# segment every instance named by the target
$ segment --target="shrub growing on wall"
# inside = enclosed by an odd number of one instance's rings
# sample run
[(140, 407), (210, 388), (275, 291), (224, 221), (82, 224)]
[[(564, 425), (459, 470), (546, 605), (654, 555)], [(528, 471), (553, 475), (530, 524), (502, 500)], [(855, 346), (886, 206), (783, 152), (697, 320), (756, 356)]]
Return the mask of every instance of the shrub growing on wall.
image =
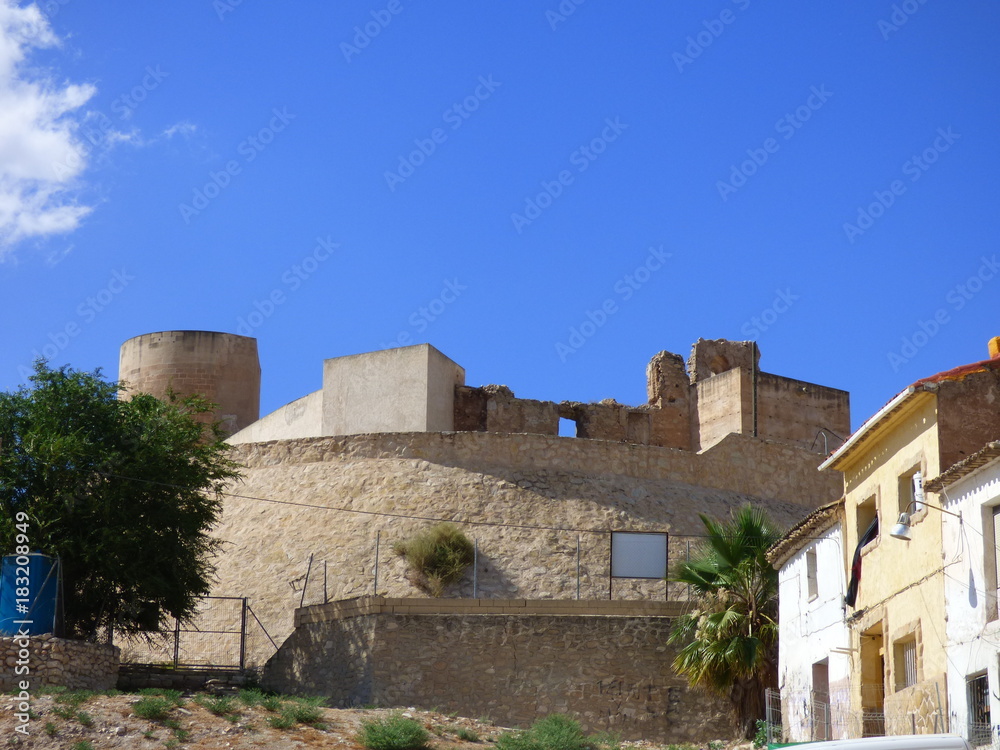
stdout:
[(394, 546), (394, 551), (407, 560), (413, 582), (422, 590), (436, 597), (441, 596), (445, 588), (461, 579), (474, 557), (474, 545), (455, 525), (448, 523), (440, 523), (418, 533), (406, 540), (398, 543)]

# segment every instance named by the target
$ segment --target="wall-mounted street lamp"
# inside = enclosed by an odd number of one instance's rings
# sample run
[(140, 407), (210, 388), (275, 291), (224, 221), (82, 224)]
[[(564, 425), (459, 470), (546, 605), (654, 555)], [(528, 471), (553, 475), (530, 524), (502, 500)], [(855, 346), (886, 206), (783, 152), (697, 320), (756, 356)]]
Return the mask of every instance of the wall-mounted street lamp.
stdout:
[(959, 523), (962, 524), (962, 517), (961, 512), (957, 513), (949, 511), (937, 506), (931, 505), (925, 502), (911, 501), (904, 512), (901, 513), (897, 522), (890, 532), (890, 536), (899, 539), (907, 541), (911, 540), (910, 532), (911, 524), (910, 524), (912, 513), (910, 512), (913, 507), (918, 504), (922, 507), (928, 507), (933, 508), (945, 514), (951, 515), (959, 518)]

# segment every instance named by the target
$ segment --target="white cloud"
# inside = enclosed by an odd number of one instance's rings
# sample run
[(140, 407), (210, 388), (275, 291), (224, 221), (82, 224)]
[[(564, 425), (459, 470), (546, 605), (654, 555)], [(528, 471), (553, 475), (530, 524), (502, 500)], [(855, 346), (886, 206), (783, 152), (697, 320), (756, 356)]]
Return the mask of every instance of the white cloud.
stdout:
[(36, 72), (26, 70), (23, 64), (32, 50), (57, 46), (59, 42), (36, 4), (19, 7), (13, 0), (0, 0), (0, 259), (20, 240), (72, 232), (91, 209), (77, 200), (78, 179), (87, 165), (88, 150), (76, 131), (84, 115), (78, 110), (97, 92), (93, 86), (61, 83)]
[(165, 129), (162, 133), (168, 140), (173, 138), (174, 135), (188, 136), (194, 134), (197, 130), (197, 126), (189, 121), (180, 121)]

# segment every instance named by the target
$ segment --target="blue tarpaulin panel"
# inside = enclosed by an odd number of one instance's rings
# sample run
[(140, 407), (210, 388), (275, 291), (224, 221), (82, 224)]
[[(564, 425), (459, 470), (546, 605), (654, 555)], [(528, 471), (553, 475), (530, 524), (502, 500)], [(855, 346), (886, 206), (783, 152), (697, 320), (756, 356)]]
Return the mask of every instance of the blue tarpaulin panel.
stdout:
[(4, 556), (0, 573), (0, 635), (8, 636), (19, 634), (37, 635), (54, 632), (57, 588), (57, 576), (56, 561), (51, 557), (37, 553), (23, 556)]

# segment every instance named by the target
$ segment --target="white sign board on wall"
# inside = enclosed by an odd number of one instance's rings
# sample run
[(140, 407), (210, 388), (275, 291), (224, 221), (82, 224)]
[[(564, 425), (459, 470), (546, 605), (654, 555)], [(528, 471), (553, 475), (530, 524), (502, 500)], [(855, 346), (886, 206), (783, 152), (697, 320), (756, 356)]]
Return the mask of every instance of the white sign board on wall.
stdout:
[(664, 579), (667, 574), (667, 533), (611, 532), (611, 574), (613, 578), (631, 578)]

